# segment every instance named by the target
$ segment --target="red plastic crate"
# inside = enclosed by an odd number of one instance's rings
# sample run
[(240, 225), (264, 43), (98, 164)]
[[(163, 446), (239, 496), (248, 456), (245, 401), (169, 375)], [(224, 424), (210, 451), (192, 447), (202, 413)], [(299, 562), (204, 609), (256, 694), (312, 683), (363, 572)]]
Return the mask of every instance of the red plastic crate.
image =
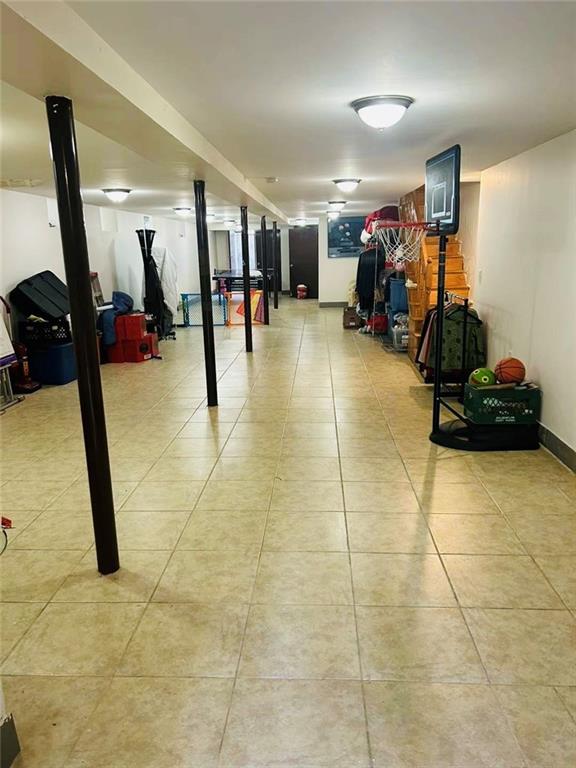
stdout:
[(125, 340), (122, 342), (124, 353), (125, 362), (142, 362), (151, 359), (152, 355), (152, 347), (147, 334), (147, 337), (137, 340)]
[(144, 313), (133, 313), (131, 314), (117, 316), (115, 320), (115, 328), (117, 339), (122, 341), (127, 340), (142, 340), (146, 334), (146, 322)]
[(118, 341), (113, 345), (106, 347), (106, 358), (109, 363), (122, 363), (126, 362), (124, 352), (123, 343), (122, 341)]

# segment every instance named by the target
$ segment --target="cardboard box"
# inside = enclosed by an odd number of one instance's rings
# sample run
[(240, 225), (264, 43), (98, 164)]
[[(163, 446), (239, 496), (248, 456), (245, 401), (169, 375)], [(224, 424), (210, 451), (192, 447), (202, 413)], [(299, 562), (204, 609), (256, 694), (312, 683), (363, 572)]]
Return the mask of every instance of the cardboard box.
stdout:
[(364, 321), (357, 315), (355, 307), (345, 307), (343, 311), (343, 327), (349, 329), (356, 329), (362, 327)]

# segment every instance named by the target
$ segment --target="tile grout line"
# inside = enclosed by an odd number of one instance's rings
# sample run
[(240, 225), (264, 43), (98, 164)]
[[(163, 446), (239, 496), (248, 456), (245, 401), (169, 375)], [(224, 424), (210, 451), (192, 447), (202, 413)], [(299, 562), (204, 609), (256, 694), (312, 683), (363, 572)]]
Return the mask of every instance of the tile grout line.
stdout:
[[(276, 467), (272, 481), (267, 507), (262, 537), (257, 560), (245, 619), (240, 644), (236, 666), (227, 707), (226, 714), (217, 753), (219, 762), (220, 760), (226, 735), (236, 689), (239, 678), (239, 672), (246, 640), (248, 623), (250, 619), (259, 571), (272, 503), (277, 472), (281, 454), (281, 451), (277, 456)], [(297, 363), (296, 365), (292, 381), (291, 392), (292, 394), (297, 370)], [(282, 430), (281, 444), (284, 435), (286, 420)], [(301, 349), (303, 330), (301, 332), (299, 350)], [(251, 389), (252, 392), (258, 378), (257, 376), (254, 384)], [(266, 358), (269, 359), (269, 352)]]
[[(535, 555), (528, 551), (527, 547), (518, 535), (516, 531), (509, 521), (504, 511), (485, 483), (482, 475), (479, 475), (479, 480), (482, 486), (492, 501), (497, 507), (505, 521), (524, 550), (526, 554), (531, 560), (538, 571), (542, 576), (550, 588), (560, 601), (566, 610), (570, 613), (570, 608), (562, 596), (558, 591), (538, 562)], [(521, 610), (535, 610), (533, 609), (518, 609)]]
[[(411, 476), (408, 472), (404, 457), (399, 452), (402, 463), (409, 478), (412, 491), (416, 497), (420, 512), (433, 543), (436, 551), (436, 555), (452, 592), (460, 617), (463, 622), (470, 640), (475, 650), (476, 656), (481, 666), (487, 683), (490, 685), (490, 679), (485, 664), (464, 614), (464, 612), (454, 586), (450, 578), (444, 561), (442, 557), (435, 537), (432, 530), (429, 525), (428, 517), (423, 511), (421, 502), (413, 483)], [(372, 387), (373, 392), (379, 403), (381, 402), (373, 385)], [(396, 440), (392, 432), (392, 438), (396, 446)]]
[[(359, 682), (362, 700), (366, 742), (368, 753), (368, 762), (371, 767), (375, 765), (375, 757), (371, 739), (367, 700), (366, 699), (366, 682), (364, 678), (363, 662), (358, 621), (358, 616), (353, 573), (348, 520), (348, 514), (345, 496), (340, 449), (340, 434), (337, 421), (335, 421), (336, 429), (338, 457), (340, 469), (341, 485), (346, 533), (348, 548), (348, 562), (350, 577), (350, 582), (356, 641), (356, 647), (358, 658), (358, 669), (360, 676)], [(331, 377), (332, 393), (335, 417), (336, 418), (335, 398), (330, 345), (328, 346)], [(356, 345), (355, 343), (357, 355), (360, 359), (363, 362)]]

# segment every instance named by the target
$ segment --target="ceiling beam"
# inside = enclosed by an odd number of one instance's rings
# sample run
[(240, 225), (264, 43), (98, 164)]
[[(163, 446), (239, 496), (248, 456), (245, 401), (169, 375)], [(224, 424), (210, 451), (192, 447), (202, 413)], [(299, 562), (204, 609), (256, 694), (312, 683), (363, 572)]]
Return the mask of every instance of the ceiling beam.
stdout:
[(62, 2), (16, 2), (9, 0), (1, 5), (2, 45), (2, 79), (39, 100), (50, 94), (67, 96), (72, 99), (77, 120), (152, 162), (164, 165), (179, 179), (189, 181), (192, 189), (193, 179), (204, 179), (209, 192), (232, 204), (247, 205), (251, 213), (270, 216), (280, 222), (287, 223), (287, 217), (216, 148), (151, 86), (71, 8)]

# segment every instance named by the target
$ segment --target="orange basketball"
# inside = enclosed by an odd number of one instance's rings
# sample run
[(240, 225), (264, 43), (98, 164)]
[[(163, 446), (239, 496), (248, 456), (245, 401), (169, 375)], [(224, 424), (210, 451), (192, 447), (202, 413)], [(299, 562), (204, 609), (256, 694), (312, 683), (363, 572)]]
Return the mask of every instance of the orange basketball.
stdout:
[(523, 382), (526, 374), (526, 370), (524, 364), (518, 358), (509, 357), (501, 360), (497, 363), (494, 369), (497, 378), (500, 383), (516, 383), (518, 384)]

